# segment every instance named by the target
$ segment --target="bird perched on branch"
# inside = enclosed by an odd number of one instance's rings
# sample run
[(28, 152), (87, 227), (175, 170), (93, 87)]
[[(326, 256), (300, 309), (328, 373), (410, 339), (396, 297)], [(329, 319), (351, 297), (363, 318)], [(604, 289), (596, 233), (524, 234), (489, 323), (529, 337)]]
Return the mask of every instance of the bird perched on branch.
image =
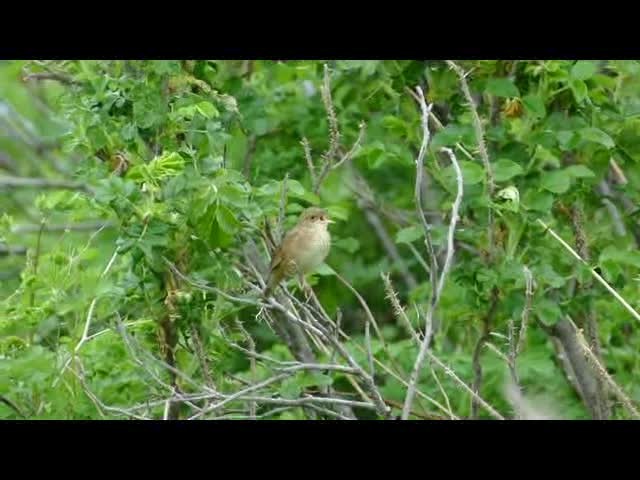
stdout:
[(324, 209), (316, 207), (310, 207), (300, 215), (297, 225), (287, 233), (272, 257), (269, 274), (264, 294), (268, 297), (283, 279), (292, 277), (297, 274), (302, 277), (311, 272), (323, 263), (330, 250), (331, 238), (327, 227), (331, 223), (335, 223)]

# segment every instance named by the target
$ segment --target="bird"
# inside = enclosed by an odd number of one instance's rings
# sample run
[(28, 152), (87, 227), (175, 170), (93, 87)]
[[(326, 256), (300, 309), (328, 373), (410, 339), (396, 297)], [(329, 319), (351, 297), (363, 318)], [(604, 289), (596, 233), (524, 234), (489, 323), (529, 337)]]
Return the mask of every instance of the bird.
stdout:
[(267, 298), (283, 280), (298, 274), (301, 278), (314, 270), (324, 262), (329, 253), (331, 245), (331, 237), (328, 229), (328, 225), (335, 222), (330, 219), (326, 210), (319, 207), (310, 207), (302, 212), (295, 227), (287, 233), (273, 255), (270, 265), (269, 273), (263, 295)]

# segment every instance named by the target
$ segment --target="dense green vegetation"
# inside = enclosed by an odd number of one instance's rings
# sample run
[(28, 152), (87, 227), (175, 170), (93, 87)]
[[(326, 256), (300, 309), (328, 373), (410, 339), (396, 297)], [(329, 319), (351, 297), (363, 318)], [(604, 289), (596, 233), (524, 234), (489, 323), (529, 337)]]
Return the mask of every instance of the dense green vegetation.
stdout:
[[(195, 61), (3, 61), (0, 71), (0, 418), (61, 419), (146, 418), (382, 419), (400, 417), (406, 403), (408, 418), (637, 418), (636, 401), (640, 399), (639, 313), (640, 226), (636, 215), (640, 199), (640, 63), (634, 61)], [(259, 295), (271, 251), (305, 207), (319, 204), (332, 215), (332, 249), (325, 265), (306, 279), (316, 296), (293, 279), (270, 300)], [(412, 403), (405, 400), (426, 327), (431, 334)], [(441, 296), (433, 293), (443, 271)], [(451, 214), (461, 193), (458, 218)], [(451, 225), (454, 249), (447, 243)]]

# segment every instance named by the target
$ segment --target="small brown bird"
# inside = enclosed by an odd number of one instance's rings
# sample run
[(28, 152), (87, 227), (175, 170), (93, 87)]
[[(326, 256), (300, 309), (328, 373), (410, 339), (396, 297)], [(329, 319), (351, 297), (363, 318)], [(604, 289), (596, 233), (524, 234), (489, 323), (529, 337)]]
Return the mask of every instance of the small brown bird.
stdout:
[(292, 277), (297, 274), (302, 277), (322, 264), (328, 255), (330, 249), (331, 239), (327, 228), (329, 223), (334, 223), (323, 208), (310, 207), (302, 213), (296, 226), (286, 234), (280, 246), (276, 249), (271, 262), (269, 275), (264, 293), (267, 297), (278, 286), (283, 279)]

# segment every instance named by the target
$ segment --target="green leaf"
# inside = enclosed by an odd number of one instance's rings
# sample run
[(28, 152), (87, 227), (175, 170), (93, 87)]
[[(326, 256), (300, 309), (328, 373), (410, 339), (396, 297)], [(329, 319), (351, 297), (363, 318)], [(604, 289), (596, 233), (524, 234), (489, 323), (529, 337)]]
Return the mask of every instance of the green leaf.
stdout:
[(574, 149), (576, 147), (580, 137), (575, 131), (568, 130), (557, 131), (556, 135), (560, 148), (565, 151)]
[(419, 239), (424, 235), (424, 231), (422, 227), (417, 225), (404, 228), (397, 232), (396, 237), (396, 243), (411, 243)]
[(334, 242), (334, 246), (338, 248), (342, 249), (352, 254), (356, 252), (360, 247), (360, 242), (356, 239), (352, 237), (340, 239)]
[(196, 104), (196, 111), (202, 115), (210, 119), (219, 116), (219, 113), (215, 106), (212, 103), (205, 101)]
[(560, 288), (566, 283), (566, 279), (557, 273), (550, 264), (545, 263), (534, 269), (533, 273), (534, 273), (535, 278), (544, 284), (547, 284), (553, 288)]
[(224, 205), (219, 204), (217, 208), (216, 213), (216, 217), (217, 221), (221, 228), (224, 232), (230, 234), (234, 234), (237, 230), (240, 225), (239, 221), (236, 218), (229, 208)]
[(317, 371), (304, 372), (298, 383), (302, 388), (306, 388), (316, 386), (329, 386), (333, 384), (333, 380), (330, 376)]
[(494, 177), (496, 181), (500, 182), (508, 180), (516, 176), (524, 174), (523, 168), (518, 164), (511, 160), (507, 159), (500, 159), (493, 164)]
[(570, 74), (573, 79), (580, 80), (586, 80), (592, 77), (597, 71), (597, 64), (592, 61), (577, 61), (573, 66), (571, 70)]
[(327, 264), (323, 263), (313, 272), (321, 276), (331, 276), (335, 275), (336, 272)]
[(553, 193), (560, 194), (564, 193), (568, 191), (571, 185), (571, 177), (564, 171), (553, 171), (544, 173), (541, 182), (541, 187)]
[(583, 165), (573, 165), (563, 169), (570, 177), (577, 178), (591, 178), (595, 177), (595, 173), (587, 167)]
[(583, 140), (600, 144), (604, 146), (609, 149), (615, 147), (615, 143), (609, 135), (603, 131), (597, 128), (592, 127), (584, 128), (578, 132)]
[(610, 262), (618, 264), (640, 268), (640, 251), (624, 250), (616, 246), (610, 245), (602, 251), (599, 257), (599, 262), (601, 263)]
[(299, 397), (302, 392), (302, 389), (298, 382), (298, 378), (294, 377), (282, 382), (279, 391), (281, 397), (285, 399), (294, 399)]
[[(479, 183), (483, 181), (485, 177), (485, 173), (483, 168), (480, 164), (476, 162), (466, 161), (459, 161), (460, 167), (461, 168), (464, 180), (464, 184), (469, 185)], [(451, 175), (451, 177), (455, 177), (454, 176), (453, 168), (451, 166), (447, 168), (447, 174)]]
[(519, 97), (519, 91), (512, 80), (507, 78), (492, 78), (487, 81), (486, 91), (491, 94), (500, 97)]
[(576, 79), (571, 79), (569, 85), (575, 99), (578, 103), (582, 103), (586, 99), (588, 95), (588, 89), (586, 84), (582, 80)]
[(537, 314), (543, 322), (548, 325), (554, 325), (562, 319), (563, 315), (562, 311), (556, 302), (545, 298), (542, 298), (535, 303), (534, 307)]
[(523, 97), (522, 101), (526, 111), (533, 116), (539, 118), (544, 118), (546, 115), (546, 110), (545, 105), (543, 100), (540, 96), (536, 95), (528, 95)]

